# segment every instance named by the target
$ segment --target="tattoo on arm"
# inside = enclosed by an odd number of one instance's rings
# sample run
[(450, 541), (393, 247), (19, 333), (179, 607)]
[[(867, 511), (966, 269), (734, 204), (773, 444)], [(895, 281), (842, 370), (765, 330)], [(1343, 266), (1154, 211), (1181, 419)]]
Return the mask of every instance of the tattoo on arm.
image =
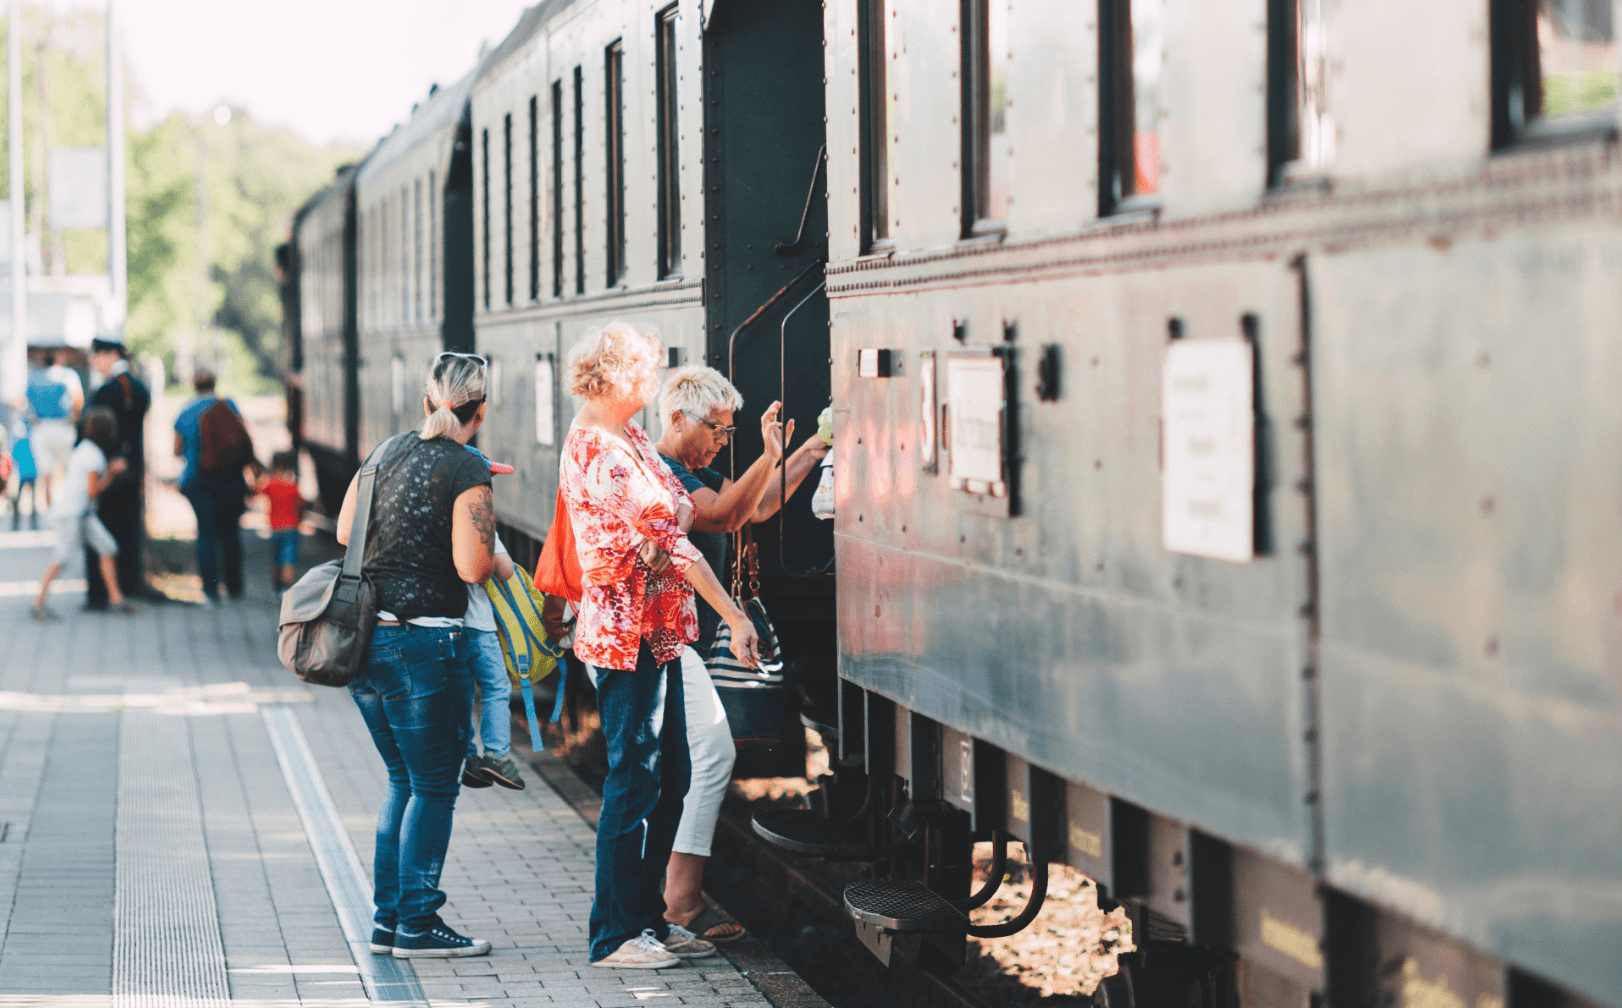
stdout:
[(487, 485), (477, 488), (474, 497), (470, 500), (469, 511), (472, 523), (486, 549), (492, 549), (495, 538), (495, 522), (492, 506), (492, 489)]

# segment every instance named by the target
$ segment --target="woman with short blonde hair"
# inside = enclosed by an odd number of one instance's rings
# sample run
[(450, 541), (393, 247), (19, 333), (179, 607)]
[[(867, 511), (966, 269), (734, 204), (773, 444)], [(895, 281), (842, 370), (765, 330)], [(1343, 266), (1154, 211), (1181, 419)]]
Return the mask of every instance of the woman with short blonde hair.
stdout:
[[(715, 569), (725, 572), (728, 552), (726, 534), (774, 515), (827, 453), (829, 445), (816, 436), (809, 439), (784, 462), (785, 441), (791, 440), (795, 424), (779, 422), (781, 403), (775, 401), (763, 412), (760, 422), (764, 451), (735, 482), (708, 466), (731, 439), (735, 414), (743, 405), (743, 397), (725, 376), (708, 366), (689, 366), (672, 371), (666, 380), (659, 406), (663, 434), (657, 446), (661, 457), (694, 500), (695, 518), (689, 537)], [(666, 920), (684, 926), (706, 940), (725, 943), (743, 937), (743, 928), (706, 904), (701, 891), (703, 872), (735, 754), (730, 729), (705, 665), (722, 622), (718, 613), (700, 602), (698, 640), (682, 654), (692, 778), (665, 879)]]
[[(695, 588), (732, 627), (734, 653), (744, 664), (755, 666), (756, 633), (751, 620), (735, 605), (684, 531), (693, 511), (690, 497), (662, 461), (634, 417), (655, 393), (663, 346), (656, 337), (616, 321), (580, 340), (569, 353), (567, 369), (569, 390), (586, 401), (570, 426), (560, 461), (560, 486), (574, 534), (584, 583), (573, 650), (592, 671), (609, 762), (597, 832), (595, 894), (589, 921), (591, 965), (608, 968), (659, 968), (715, 953), (714, 946), (665, 921), (660, 888), (679, 821), (690, 772), (679, 655), (699, 633), (692, 596)], [(655, 729), (663, 685), (662, 725)]]

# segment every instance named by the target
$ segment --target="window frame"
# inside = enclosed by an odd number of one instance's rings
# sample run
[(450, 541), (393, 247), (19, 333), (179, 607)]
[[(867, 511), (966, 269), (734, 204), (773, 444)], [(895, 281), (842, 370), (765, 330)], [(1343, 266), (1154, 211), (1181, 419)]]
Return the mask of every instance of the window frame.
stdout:
[(531, 95), (528, 102), (529, 156), (529, 301), (537, 301), (540, 297), (540, 229), (539, 152), (538, 143), (539, 117), (538, 95)]
[(624, 39), (617, 39), (604, 49), (604, 75), (605, 237), (605, 287), (612, 288), (622, 285), (627, 277), (626, 250), (625, 174), (624, 141)]
[(439, 318), (439, 288), (441, 251), (439, 234), (438, 191), (436, 184), (436, 170), (431, 168), (428, 174), (428, 200), (429, 282), (428, 315), (430, 322)]
[(514, 304), (516, 292), (515, 287), (512, 150), (512, 115), (510, 111), (504, 114), (503, 125), (503, 232), (504, 270), (504, 303), (509, 307)]
[(990, 56), (988, 32), (989, 4), (998, 0), (960, 0), (960, 51), (961, 207), (961, 238), (966, 239), (1001, 236), (1006, 230), (1006, 223), (984, 217), (983, 213), (990, 201)]
[(552, 169), (551, 188), (552, 212), (553, 298), (561, 298), (565, 291), (565, 236), (564, 213), (565, 209), (563, 80), (559, 78), (551, 83), (552, 141)]
[(894, 243), (889, 234), (888, 105), (888, 32), (886, 28), (886, 0), (858, 0), (858, 75), (859, 79), (861, 204), (861, 249), (865, 254), (893, 247)]
[(412, 228), (413, 262), (412, 306), (414, 320), (420, 324), (423, 320), (423, 278), (422, 181), (420, 176), (412, 181), (412, 205), (413, 219)]
[(681, 245), (680, 138), (678, 94), (677, 31), (680, 5), (674, 3), (658, 12), (655, 21), (656, 127), (657, 183), (658, 279), (680, 279), (683, 272)]
[(411, 320), (410, 310), (411, 306), (410, 217), (410, 185), (402, 184), (399, 195), (399, 225), (397, 271), (399, 301), (398, 302), (400, 329), (409, 327)]
[(489, 130), (486, 126), (481, 130), (482, 150), (481, 169), (482, 185), (481, 189), (482, 245), (481, 253), (482, 277), (482, 303), (485, 311), (490, 311), (492, 298), (490, 263), (491, 256), (489, 150), (490, 145)]
[[(1537, 35), (1537, 0), (1489, 0), (1490, 101), (1491, 107), (1490, 150), (1494, 152), (1570, 143), (1613, 140), (1618, 134), (1617, 119), (1619, 102), (1602, 108), (1550, 117), (1541, 112), (1545, 99), (1541, 66), (1542, 58)], [(1535, 89), (1537, 113), (1527, 115), (1526, 91)]]
[(574, 219), (575, 293), (582, 296), (586, 291), (586, 268), (584, 227), (585, 189), (584, 170), (584, 74), (583, 65), (576, 65), (573, 70), (574, 183)]

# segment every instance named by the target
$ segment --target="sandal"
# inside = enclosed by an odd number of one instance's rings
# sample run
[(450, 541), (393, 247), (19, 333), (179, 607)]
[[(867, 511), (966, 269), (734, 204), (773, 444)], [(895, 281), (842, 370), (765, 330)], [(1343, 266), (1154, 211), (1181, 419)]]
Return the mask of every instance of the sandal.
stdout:
[[(683, 927), (705, 941), (715, 944), (730, 944), (747, 936), (748, 932), (727, 914), (707, 905)], [(718, 928), (724, 928), (728, 926), (737, 928), (736, 932), (718, 934), (714, 933)]]

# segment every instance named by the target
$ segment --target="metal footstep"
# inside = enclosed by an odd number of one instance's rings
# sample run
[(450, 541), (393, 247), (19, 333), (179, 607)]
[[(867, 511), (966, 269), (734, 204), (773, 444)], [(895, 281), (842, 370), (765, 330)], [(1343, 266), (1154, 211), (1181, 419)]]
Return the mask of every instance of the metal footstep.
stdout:
[(886, 854), (871, 844), (858, 826), (834, 822), (811, 810), (799, 809), (764, 809), (753, 814), (752, 825), (755, 833), (768, 843), (795, 854), (850, 861), (876, 860)]
[(873, 881), (850, 884), (844, 891), (845, 905), (854, 918), (866, 924), (896, 932), (965, 933), (970, 926), (970, 919), (949, 901), (920, 882), (912, 881)]

